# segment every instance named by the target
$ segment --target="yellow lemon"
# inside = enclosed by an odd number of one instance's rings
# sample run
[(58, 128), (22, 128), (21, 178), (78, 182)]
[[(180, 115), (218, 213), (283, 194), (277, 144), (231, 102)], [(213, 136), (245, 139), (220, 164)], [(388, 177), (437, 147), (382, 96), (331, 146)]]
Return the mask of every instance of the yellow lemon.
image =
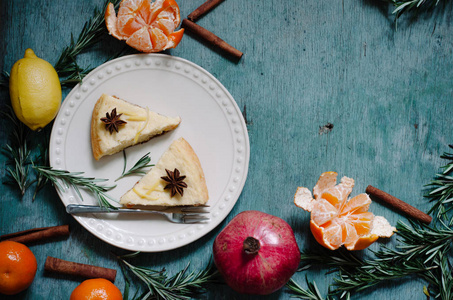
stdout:
[(23, 58), (19, 60), (13, 65), (10, 76), (9, 84), (11, 103), (17, 118), (33, 130), (39, 130), (43, 128), (54, 119), (60, 107), (62, 97), (61, 86), (58, 75), (52, 65), (46, 61), (36, 56), (32, 49), (27, 49)]

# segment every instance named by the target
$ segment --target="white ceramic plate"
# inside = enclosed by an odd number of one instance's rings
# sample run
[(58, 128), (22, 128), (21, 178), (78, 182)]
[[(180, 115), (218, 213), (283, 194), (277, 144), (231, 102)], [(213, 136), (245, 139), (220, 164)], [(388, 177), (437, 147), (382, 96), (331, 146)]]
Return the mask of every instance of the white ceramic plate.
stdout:
[[(217, 79), (201, 67), (184, 59), (161, 54), (138, 54), (124, 57), (107, 62), (94, 70), (78, 85), (69, 94), (64, 101), (54, 124), (50, 141), (50, 165), (54, 168), (75, 172), (79, 171), (84, 172), (84, 176), (109, 179), (108, 184), (113, 184), (115, 179), (121, 174), (124, 162), (122, 153), (102, 158), (98, 161), (93, 158), (90, 137), (90, 123), (92, 110), (95, 103), (102, 93), (114, 95), (164, 115), (182, 117), (182, 122), (177, 129), (143, 144), (126, 149), (128, 169), (143, 155), (150, 151), (151, 163), (156, 163), (162, 154), (175, 139), (183, 137), (189, 142), (198, 156), (204, 170), (209, 193), (210, 219), (208, 223), (191, 225), (171, 223), (160, 217), (115, 215), (103, 215), (75, 216), (76, 220), (95, 236), (115, 246), (133, 251), (154, 252), (170, 250), (186, 245), (198, 239), (216, 227), (228, 214), (235, 204), (243, 188), (247, 175), (250, 151), (248, 133), (240, 110), (231, 95)], [(58, 193), (65, 206), (71, 203), (96, 204), (95, 198), (89, 193), (82, 190), (83, 202), (77, 195), (73, 189)], [(140, 176), (130, 176), (116, 182), (117, 186), (107, 193), (117, 200), (139, 180)]]

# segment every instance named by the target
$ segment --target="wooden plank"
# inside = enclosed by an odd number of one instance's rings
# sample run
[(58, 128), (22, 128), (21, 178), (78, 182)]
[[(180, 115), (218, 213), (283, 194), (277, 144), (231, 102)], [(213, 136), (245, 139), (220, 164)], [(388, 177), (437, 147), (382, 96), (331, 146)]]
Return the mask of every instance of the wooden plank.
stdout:
[[(246, 109), (251, 148), (251, 156), (248, 179), (238, 203), (222, 225), (189, 246), (163, 253), (141, 254), (134, 263), (158, 269), (166, 267), (168, 274), (174, 274), (191, 262), (191, 269), (197, 269), (208, 263), (214, 238), (233, 216), (244, 210), (257, 209), (282, 217), (292, 225), (301, 249), (317, 246), (308, 229), (309, 214), (293, 207), (292, 199), (297, 186), (313, 187), (322, 172), (331, 170), (357, 179), (353, 194), (364, 192), (367, 185), (377, 186), (424, 211), (430, 206), (423, 197), (423, 187), (444, 162), (439, 157), (452, 142), (453, 122), (452, 72), (453, 68), (451, 19), (453, 12), (452, 2), (412, 20), (408, 15), (399, 21), (397, 31), (389, 6), (380, 2), (348, 0), (328, 2), (311, 0), (255, 1), (227, 0), (197, 22), (245, 54), (239, 62), (229, 60), (190, 35), (186, 35), (178, 47), (166, 52), (198, 64), (214, 75), (231, 93), (242, 110)], [(47, 187), (33, 203), (31, 190), (21, 199), (13, 187), (0, 185), (0, 234), (31, 228), (69, 223), (72, 228), (71, 237), (67, 240), (30, 246), (38, 260), (38, 273), (32, 286), (16, 299), (65, 299), (80, 282), (71, 278), (58, 278), (43, 274), (44, 260), (48, 256), (120, 270), (111, 252), (122, 253), (126, 252), (98, 240), (64, 212), (64, 207), (52, 187)], [(0, 44), (0, 69), (9, 71), (15, 61), (22, 57), (26, 48), (32, 47), (39, 56), (55, 64), (60, 52), (70, 41), (70, 34), (77, 36), (86, 21), (103, 1), (17, 1), (5, 0), (0, 2), (0, 36), (4, 42)], [(356, 299), (427, 299), (422, 292), (424, 281), (413, 279), (388, 284), (358, 295)], [(108, 36), (94, 50), (80, 56), (80, 65), (96, 67), (125, 45)], [(325, 269), (314, 269), (306, 273), (310, 280), (315, 280), (324, 295), (333, 276), (325, 276)], [(216, 287), (204, 297), (210, 299), (251, 299), (232, 292), (228, 287)], [(393, 225), (404, 217), (374, 202), (370, 210), (386, 217)], [(178, 1), (184, 18), (204, 1)], [(0, 177), (3, 181), (7, 176), (5, 155), (0, 155)], [(6, 120), (1, 120), (0, 143), (7, 143)], [(289, 294), (284, 290), (265, 299), (289, 299)], [(9, 103), (8, 94), (4, 89), (0, 91), (1, 104)], [(333, 123), (332, 131), (321, 134), (319, 127)], [(125, 279), (118, 274), (116, 283), (123, 291)], [(294, 278), (303, 285), (305, 273), (297, 273)], [(390, 246), (395, 244), (395, 239), (383, 242)], [(370, 247), (376, 251), (379, 243)]]

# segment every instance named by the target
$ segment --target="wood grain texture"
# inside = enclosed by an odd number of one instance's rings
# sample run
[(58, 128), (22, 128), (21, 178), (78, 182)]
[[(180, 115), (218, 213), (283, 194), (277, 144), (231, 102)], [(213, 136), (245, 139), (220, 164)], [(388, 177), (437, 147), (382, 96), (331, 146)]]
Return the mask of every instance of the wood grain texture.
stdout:
[[(444, 162), (439, 158), (453, 138), (453, 73), (453, 5), (452, 1), (418, 17), (402, 16), (396, 30), (391, 8), (381, 1), (361, 0), (321, 1), (310, 0), (256, 1), (226, 0), (197, 22), (243, 52), (240, 62), (233, 62), (194, 37), (186, 35), (178, 47), (166, 52), (196, 63), (212, 73), (232, 94), (241, 109), (246, 109), (251, 148), (251, 157), (247, 181), (239, 201), (224, 222), (210, 233), (189, 246), (163, 253), (142, 254), (133, 262), (156, 269), (165, 267), (170, 275), (184, 268), (190, 260), (192, 270), (208, 264), (214, 238), (235, 215), (243, 210), (256, 209), (282, 217), (293, 227), (301, 249), (318, 247), (308, 228), (309, 214), (295, 208), (292, 202), (297, 186), (313, 187), (322, 171), (334, 171), (357, 180), (353, 195), (364, 192), (367, 185), (376, 186), (425, 212), (430, 206), (423, 196), (423, 185), (429, 182)], [(32, 203), (32, 190), (21, 197), (13, 187), (2, 184), (0, 188), (0, 235), (30, 228), (69, 224), (71, 229), (70, 239), (30, 246), (38, 261), (38, 271), (33, 285), (20, 295), (4, 299), (67, 299), (80, 280), (69, 277), (54, 277), (43, 274), (44, 260), (49, 256), (120, 270), (111, 252), (122, 255), (124, 251), (103, 242), (92, 235), (65, 213), (63, 206), (52, 186), (45, 188)], [(14, 62), (22, 57), (26, 48), (31, 47), (38, 55), (54, 64), (63, 48), (69, 44), (72, 34), (77, 35), (96, 7), (100, 7), (103, 1), (85, 1), (1, 0), (0, 8), (0, 70), (10, 70)], [(411, 278), (403, 281), (394, 281), (357, 295), (352, 299), (403, 299), (424, 300), (423, 281)], [(82, 66), (98, 66), (123, 47), (123, 43), (108, 36), (93, 50), (81, 55), (78, 60)], [(240, 296), (224, 286), (216, 286), (202, 299), (288, 299), (290, 295), (285, 289), (266, 297)], [(295, 274), (294, 279), (303, 285), (305, 273), (325, 295), (333, 275), (325, 275), (326, 269), (316, 268), (307, 272)], [(404, 217), (378, 203), (373, 203), (369, 211), (386, 217), (393, 225)], [(181, 17), (185, 17), (205, 1), (180, 1)], [(3, 119), (0, 123), (0, 143), (8, 142), (7, 123)], [(6, 157), (0, 154), (0, 179), (6, 180)], [(319, 129), (330, 121), (334, 126), (330, 132), (321, 135)], [(125, 281), (119, 271), (115, 284), (123, 291)], [(8, 93), (4, 89), (0, 91), (1, 104), (9, 103)], [(395, 243), (395, 239), (381, 242), (391, 246)], [(374, 251), (379, 248), (379, 243), (371, 246)]]

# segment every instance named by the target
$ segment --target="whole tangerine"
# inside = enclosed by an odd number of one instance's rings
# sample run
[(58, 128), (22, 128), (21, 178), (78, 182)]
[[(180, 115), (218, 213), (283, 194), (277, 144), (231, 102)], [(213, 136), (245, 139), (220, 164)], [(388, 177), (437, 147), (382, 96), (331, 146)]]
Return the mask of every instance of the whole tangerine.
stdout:
[(31, 250), (23, 244), (11, 241), (0, 242), (0, 293), (7, 295), (14, 295), (28, 288), (33, 282), (37, 269), (37, 262), (35, 257)]
[(101, 278), (97, 278), (95, 279), (89, 279), (84, 281), (78, 286), (74, 289), (70, 296), (70, 300), (122, 300), (122, 296), (121, 292), (113, 283), (108, 280)]

